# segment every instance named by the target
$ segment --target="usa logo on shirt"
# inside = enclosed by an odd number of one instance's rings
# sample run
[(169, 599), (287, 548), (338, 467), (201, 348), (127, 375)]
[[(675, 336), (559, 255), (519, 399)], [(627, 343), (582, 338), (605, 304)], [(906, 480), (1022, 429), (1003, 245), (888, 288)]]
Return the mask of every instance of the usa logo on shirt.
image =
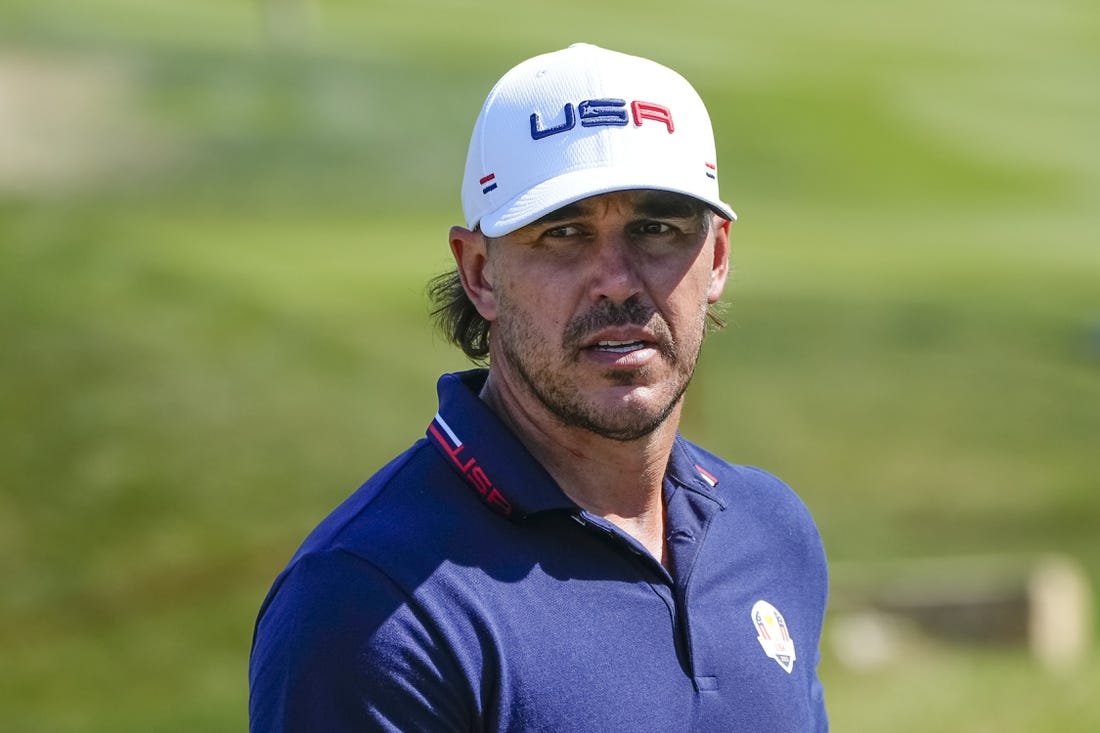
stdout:
[(764, 600), (758, 600), (754, 605), (751, 612), (752, 621), (758, 633), (757, 639), (767, 656), (777, 662), (789, 675), (792, 671), (796, 657), (794, 641), (791, 637), (785, 620), (781, 613), (771, 604)]

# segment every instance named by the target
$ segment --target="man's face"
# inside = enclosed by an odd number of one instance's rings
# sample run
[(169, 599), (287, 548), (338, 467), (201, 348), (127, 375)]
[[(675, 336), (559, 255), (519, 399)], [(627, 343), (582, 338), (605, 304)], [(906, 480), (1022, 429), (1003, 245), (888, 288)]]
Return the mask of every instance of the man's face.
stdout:
[(728, 269), (728, 224), (691, 197), (655, 191), (631, 191), (596, 196), (565, 207), (521, 229), (488, 242), (484, 275), (491, 288), (495, 313), (490, 315), (491, 366), (498, 377), (512, 381), (514, 393), (533, 398), (566, 426), (582, 428), (615, 440), (634, 440), (653, 432), (675, 409), (692, 376), (704, 334), (707, 307), (719, 299)]

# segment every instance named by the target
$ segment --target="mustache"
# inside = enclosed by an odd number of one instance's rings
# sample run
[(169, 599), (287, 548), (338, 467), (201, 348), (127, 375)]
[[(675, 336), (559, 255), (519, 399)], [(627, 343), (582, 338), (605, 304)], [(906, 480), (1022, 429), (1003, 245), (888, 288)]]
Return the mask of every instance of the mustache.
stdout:
[(562, 342), (567, 349), (577, 349), (584, 340), (592, 334), (604, 328), (628, 325), (635, 325), (646, 328), (652, 332), (657, 339), (657, 348), (667, 356), (675, 357), (675, 347), (670, 329), (666, 321), (653, 306), (643, 303), (635, 296), (621, 303), (608, 300), (601, 301), (587, 312), (570, 320), (566, 326)]

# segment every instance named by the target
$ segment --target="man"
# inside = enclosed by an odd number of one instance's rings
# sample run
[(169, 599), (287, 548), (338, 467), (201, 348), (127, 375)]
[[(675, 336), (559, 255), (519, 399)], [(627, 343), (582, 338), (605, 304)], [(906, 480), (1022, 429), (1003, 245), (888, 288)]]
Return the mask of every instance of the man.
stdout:
[(650, 61), (580, 44), (520, 63), (491, 90), (474, 128), (462, 190), (466, 227), (454, 227), (449, 237), (457, 271), (433, 284), (437, 316), (451, 339), (489, 368), (441, 377), (439, 409), (424, 438), (374, 476), (314, 531), (276, 582), (259, 614), (251, 664), (252, 731), (824, 731), (828, 728), (815, 664), (826, 597), (826, 567), (819, 536), (804, 506), (782, 482), (760, 470), (731, 465), (678, 436), (680, 408), (703, 340), (709, 308), (718, 302), (727, 277), (731, 210), (719, 197), (711, 122), (698, 95), (680, 75)]

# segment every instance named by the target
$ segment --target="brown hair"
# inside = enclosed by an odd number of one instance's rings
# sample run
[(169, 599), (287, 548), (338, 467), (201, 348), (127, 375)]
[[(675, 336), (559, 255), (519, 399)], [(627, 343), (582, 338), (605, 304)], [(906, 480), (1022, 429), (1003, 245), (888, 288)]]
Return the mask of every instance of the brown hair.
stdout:
[(467, 295), (457, 269), (435, 276), (429, 282), (427, 288), (429, 303), (432, 309), (430, 313), (434, 320), (437, 328), (446, 339), (456, 345), (475, 363), (483, 364), (488, 362), (490, 323), (482, 317)]

